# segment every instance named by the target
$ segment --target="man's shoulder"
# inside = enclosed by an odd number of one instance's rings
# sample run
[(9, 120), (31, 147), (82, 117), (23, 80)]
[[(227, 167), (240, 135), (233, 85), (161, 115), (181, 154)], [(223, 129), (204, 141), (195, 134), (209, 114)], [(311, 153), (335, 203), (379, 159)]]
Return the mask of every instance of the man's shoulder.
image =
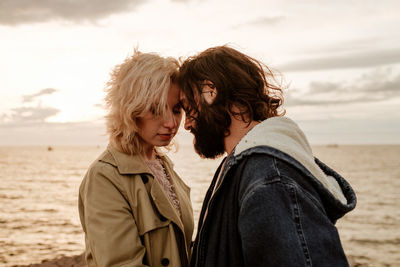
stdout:
[[(298, 174), (298, 172), (294, 173), (295, 168), (291, 162), (291, 158), (282, 152), (276, 149), (270, 147), (260, 146), (239, 154), (235, 162), (237, 166), (234, 169), (234, 175), (239, 176), (240, 183), (239, 190), (239, 195), (242, 195), (249, 191), (253, 190), (258, 187), (279, 182), (286, 181), (289, 176), (291, 177)], [(288, 175), (289, 172), (292, 175)]]
[(262, 153), (251, 153), (241, 157), (236, 163), (236, 168), (234, 168), (234, 176), (240, 176), (238, 180), (240, 180), (240, 191), (245, 190), (245, 192), (248, 188), (260, 183), (266, 183), (267, 181), (279, 176), (279, 170), (276, 168), (275, 159), (273, 155)]
[(251, 153), (241, 158), (237, 163), (239, 167), (240, 168), (247, 172), (258, 172), (266, 170), (264, 169), (269, 169), (274, 168), (274, 156), (269, 154), (261, 153)]
[(276, 176), (277, 172), (275, 161), (275, 156), (270, 147), (262, 146), (258, 146), (260, 147), (255, 147), (247, 150), (241, 153), (234, 158), (235, 165), (237, 165), (237, 169), (241, 176), (252, 176), (250, 177), (259, 176), (256, 174), (263, 174), (263, 176)]
[(299, 169), (305, 172), (305, 167), (298, 161), (294, 158), (288, 154), (279, 149), (273, 147), (267, 146), (256, 146), (240, 153), (234, 156), (233, 162), (241, 167), (238, 168), (245, 174), (249, 174), (253, 175), (262, 172), (264, 175), (264, 177), (273, 177), (279, 175), (292, 174), (288, 176), (290, 176), (294, 173), (299, 173)]

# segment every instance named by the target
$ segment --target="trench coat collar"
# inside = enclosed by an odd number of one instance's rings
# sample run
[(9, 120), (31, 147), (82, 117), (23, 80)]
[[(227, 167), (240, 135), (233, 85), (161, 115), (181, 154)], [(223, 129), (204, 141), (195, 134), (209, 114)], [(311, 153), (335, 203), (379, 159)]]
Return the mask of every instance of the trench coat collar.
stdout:
[[(109, 145), (108, 144), (107, 151), (110, 153), (105, 153), (101, 159), (101, 160), (111, 164), (117, 167), (120, 174), (141, 174), (143, 173), (152, 174), (152, 173), (141, 155), (139, 154), (130, 155), (123, 153)], [(173, 167), (173, 163), (166, 157), (162, 155), (159, 155), (160, 158), (169, 165)]]

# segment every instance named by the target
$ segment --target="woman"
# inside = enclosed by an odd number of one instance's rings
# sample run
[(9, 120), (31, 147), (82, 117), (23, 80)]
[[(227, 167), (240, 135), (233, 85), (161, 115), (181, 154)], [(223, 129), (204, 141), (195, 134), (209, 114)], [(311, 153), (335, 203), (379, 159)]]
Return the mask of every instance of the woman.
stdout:
[(85, 233), (86, 251), (85, 256), (89, 266), (187, 266), (193, 229), (193, 216), (189, 194), (190, 190), (174, 171), (171, 161), (159, 151), (158, 147), (167, 147), (178, 130), (182, 115), (179, 103), (179, 89), (175, 82), (179, 65), (174, 58), (163, 58), (155, 54), (142, 53), (135, 51), (134, 55), (128, 58), (114, 69), (107, 90), (106, 101), (109, 113), (106, 117), (107, 130), (109, 135), (109, 146), (90, 167), (81, 184), (79, 194), (79, 209), (82, 226)]

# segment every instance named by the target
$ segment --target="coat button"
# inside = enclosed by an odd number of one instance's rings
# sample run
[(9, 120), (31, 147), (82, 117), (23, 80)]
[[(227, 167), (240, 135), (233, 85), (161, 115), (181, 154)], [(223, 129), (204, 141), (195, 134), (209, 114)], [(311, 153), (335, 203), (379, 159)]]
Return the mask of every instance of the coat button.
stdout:
[(161, 261), (162, 266), (168, 266), (170, 262), (168, 258), (163, 258)]

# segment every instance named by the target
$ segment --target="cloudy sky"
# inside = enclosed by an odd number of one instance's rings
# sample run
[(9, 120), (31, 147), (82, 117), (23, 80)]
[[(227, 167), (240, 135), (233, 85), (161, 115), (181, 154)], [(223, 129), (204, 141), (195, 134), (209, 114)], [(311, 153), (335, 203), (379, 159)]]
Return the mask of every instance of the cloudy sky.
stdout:
[[(286, 87), (285, 91), (287, 115), (297, 121), (313, 144), (326, 143), (400, 143), (400, 30), (400, 1), (396, 0), (248, 0), (209, 0), (81, 0), (0, 0), (0, 145), (91, 145), (104, 144), (106, 140), (103, 118), (105, 112), (102, 108), (104, 93), (103, 89), (113, 66), (121, 62), (137, 46), (143, 52), (157, 52), (164, 56), (187, 57), (212, 46), (227, 44), (262, 61), (279, 72)], [(185, 142), (186, 135), (181, 133), (181, 137)]]

